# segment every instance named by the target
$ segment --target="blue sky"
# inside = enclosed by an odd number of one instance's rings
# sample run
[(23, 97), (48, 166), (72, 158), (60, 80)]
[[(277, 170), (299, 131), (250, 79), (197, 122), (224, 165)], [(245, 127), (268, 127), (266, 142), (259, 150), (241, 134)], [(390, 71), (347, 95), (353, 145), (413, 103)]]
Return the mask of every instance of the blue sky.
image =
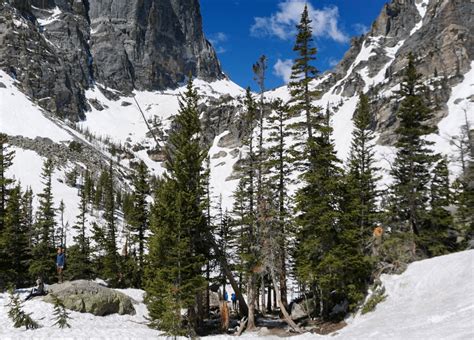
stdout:
[(299, 20), (304, 3), (308, 3), (313, 20), (313, 26), (315, 42), (318, 49), (316, 65), (321, 72), (329, 69), (340, 60), (350, 45), (350, 38), (364, 33), (376, 18), (387, 0), (230, 0), (200, 0), (203, 19), (204, 30), (208, 39), (213, 43), (225, 73), (234, 81), (244, 87), (250, 86), (255, 89), (252, 72), (252, 65), (263, 53), (268, 57), (267, 88), (272, 88), (283, 85), (288, 76), (291, 65), (291, 61), (295, 56), (293, 50), (295, 25)]

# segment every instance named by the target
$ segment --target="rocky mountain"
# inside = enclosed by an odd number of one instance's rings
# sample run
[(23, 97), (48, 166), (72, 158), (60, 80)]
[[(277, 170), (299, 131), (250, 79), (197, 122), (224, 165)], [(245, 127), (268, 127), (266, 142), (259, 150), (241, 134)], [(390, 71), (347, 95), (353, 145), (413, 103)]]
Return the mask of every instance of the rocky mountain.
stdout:
[[(139, 159), (144, 161), (155, 175), (162, 173), (160, 148), (171, 125), (171, 119), (178, 109), (178, 96), (184, 89), (179, 85), (190, 71), (195, 75), (204, 113), (202, 119), (206, 140), (210, 146), (211, 184), (215, 193), (223, 195), (224, 208), (230, 208), (238, 176), (233, 167), (245, 152), (241, 147), (242, 132), (239, 99), (245, 91), (223, 75), (213, 49), (204, 38), (198, 0), (110, 0), (96, 1), (62, 0), (0, 1), (0, 131), (8, 134), (17, 154), (11, 172), (25, 185), (30, 185), (36, 193), (42, 188), (39, 178), (42, 160), (51, 156), (57, 164), (54, 191), (66, 201), (66, 219), (73, 223), (78, 202), (77, 187), (66, 181), (67, 173), (89, 167), (96, 171), (111, 158), (117, 162), (116, 170), (123, 186), (127, 187), (127, 176)], [(459, 173), (456, 147), (450, 141), (460, 133), (460, 127), (468, 120), (474, 124), (474, 4), (471, 0), (392, 0), (385, 6), (367, 34), (353, 39), (350, 49), (334, 69), (321, 75), (312, 85), (321, 95), (317, 102), (323, 108), (329, 106), (333, 114), (334, 137), (339, 158), (347, 159), (353, 126), (352, 119), (360, 90), (368, 92), (376, 112), (374, 127), (379, 137), (376, 149), (383, 177), (382, 186), (390, 180), (387, 172), (394, 155), (393, 145), (398, 101), (395, 95), (410, 51), (417, 57), (417, 68), (423, 75), (439, 131), (431, 137), (438, 151), (450, 156), (453, 176)], [(269, 101), (275, 98), (290, 99), (286, 86), (265, 93)], [(143, 117), (138, 109), (137, 102), (143, 110)]]
[(189, 74), (210, 81), (224, 78), (213, 48), (204, 36), (198, 0), (156, 0), (152, 1), (122, 0), (89, 1), (85, 0), (9, 0), (0, 2), (0, 68), (19, 81), (22, 91), (50, 113), (73, 120), (84, 119), (84, 114), (90, 107), (84, 92), (98, 84), (129, 94), (134, 90), (158, 90), (177, 87)]

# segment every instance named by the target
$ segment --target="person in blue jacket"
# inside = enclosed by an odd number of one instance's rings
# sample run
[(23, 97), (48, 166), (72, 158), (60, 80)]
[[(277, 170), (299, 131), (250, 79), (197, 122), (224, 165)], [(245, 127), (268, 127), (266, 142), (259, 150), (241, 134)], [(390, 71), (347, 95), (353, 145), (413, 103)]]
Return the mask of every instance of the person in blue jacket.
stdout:
[(65, 256), (62, 245), (61, 247), (58, 247), (56, 260), (56, 265), (58, 277), (59, 284), (63, 282), (63, 271), (65, 264)]

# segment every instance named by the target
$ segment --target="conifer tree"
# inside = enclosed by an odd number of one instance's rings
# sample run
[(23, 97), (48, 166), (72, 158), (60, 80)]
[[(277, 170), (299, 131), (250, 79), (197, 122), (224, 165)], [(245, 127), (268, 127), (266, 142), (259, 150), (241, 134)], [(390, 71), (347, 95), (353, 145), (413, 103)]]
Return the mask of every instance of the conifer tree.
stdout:
[(276, 229), (274, 235), (278, 249), (276, 253), (279, 257), (277, 260), (279, 264), (276, 270), (280, 279), (279, 283), (281, 300), (284, 306), (288, 306), (287, 297), (287, 287), (286, 283), (287, 277), (286, 261), (287, 257), (287, 239), (291, 229), (290, 227), (291, 223), (290, 212), (292, 204), (291, 200), (288, 194), (288, 186), (293, 182), (291, 178), (293, 159), (289, 142), (291, 131), (286, 128), (286, 124), (290, 116), (290, 108), (279, 99), (273, 103), (272, 112), (268, 118), (269, 124), (269, 136), (267, 140), (268, 147), (268, 159), (266, 162), (269, 172), (269, 189), (275, 193), (274, 195), (278, 203), (275, 209), (276, 216), (275, 221)]
[(56, 325), (60, 328), (69, 328), (72, 326), (67, 322), (71, 319), (70, 314), (67, 310), (65, 306), (63, 301), (57, 296), (53, 294), (52, 295), (54, 305), (54, 309), (53, 314), (55, 318), (56, 322), (52, 325)]
[(109, 167), (104, 178), (104, 218), (106, 223), (105, 236), (105, 254), (103, 260), (104, 271), (103, 274), (113, 285), (117, 285), (120, 278), (119, 263), (116, 240), (116, 218), (115, 211), (116, 209), (113, 168), (113, 163), (111, 159)]
[(22, 308), (23, 308), (20, 298), (18, 294), (14, 294), (12, 289), (9, 296), (10, 300), (8, 305), (9, 309), (8, 314), (9, 317), (12, 321), (15, 328), (25, 327), (27, 329), (36, 329), (40, 327), (38, 323), (31, 318), (31, 313), (29, 314), (25, 313)]
[(399, 126), (396, 130), (398, 137), (396, 144), (397, 152), (392, 171), (394, 182), (392, 186), (392, 213), (396, 229), (409, 232), (413, 235), (418, 235), (429, 218), (427, 207), (429, 200), (429, 183), (431, 179), (430, 172), (433, 164), (437, 157), (430, 148), (433, 142), (426, 140), (425, 136), (436, 131), (435, 127), (429, 124), (432, 114), (423, 97), (423, 86), (420, 81), (421, 76), (416, 70), (414, 57), (410, 54), (408, 58), (408, 63), (400, 90), (398, 94), (401, 101), (398, 112)]
[(5, 209), (8, 193), (8, 188), (13, 182), (13, 180), (7, 177), (6, 173), (9, 167), (13, 164), (14, 152), (9, 149), (8, 142), (8, 137), (4, 134), (0, 132), (0, 236), (4, 228)]
[(2, 270), (0, 276), (7, 276), (0, 278), (9, 283), (13, 284), (17, 287), (23, 287), (28, 281), (28, 268), (30, 256), (30, 252), (28, 244), (28, 234), (30, 232), (22, 221), (21, 200), (21, 187), (18, 185), (11, 189), (5, 212), (5, 219), (4, 230), (0, 239), (0, 258)]
[[(146, 300), (154, 325), (171, 335), (182, 335), (195, 336), (201, 315), (195, 311), (202, 309), (200, 295), (206, 290), (206, 283), (202, 272), (209, 254), (206, 239), (209, 232), (204, 212), (205, 208), (205, 173), (203, 165), (208, 153), (201, 147), (201, 127), (199, 119), (198, 95), (190, 78), (185, 92), (180, 100), (180, 109), (173, 123), (174, 128), (170, 134), (165, 151), (166, 155), (165, 165), (167, 172), (156, 193), (149, 243), (149, 252), (146, 270), (147, 279), (145, 284), (147, 295)], [(180, 309), (188, 309), (187, 318), (183, 319)], [(166, 320), (173, 320), (172, 324)]]
[(296, 219), (298, 229), (297, 234), (295, 256), (295, 262), (297, 274), (300, 281), (313, 292), (326, 307), (320, 312), (327, 317), (329, 296), (338, 278), (330, 273), (336, 264), (331, 253), (339, 245), (340, 223), (342, 217), (340, 206), (342, 198), (341, 184), (343, 173), (331, 139), (332, 129), (328, 123), (330, 119), (326, 119), (325, 125), (320, 125), (317, 130), (318, 135), (308, 140), (308, 151), (309, 163), (313, 165), (303, 174), (304, 186), (297, 192), (296, 203), (296, 208), (299, 214)]
[(87, 220), (86, 216), (87, 212), (87, 192), (84, 186), (80, 191), (80, 197), (81, 199), (78, 208), (79, 212), (76, 218), (76, 222), (73, 227), (76, 232), (75, 236), (73, 237), (74, 245), (70, 247), (68, 252), (69, 262), (69, 268), (68, 273), (71, 273), (71, 279), (91, 279), (92, 275), (90, 240), (86, 233), (87, 228), (86, 224)]
[(148, 171), (144, 161), (140, 162), (136, 172), (133, 178), (133, 183), (134, 189), (132, 198), (133, 202), (132, 215), (132, 225), (131, 229), (134, 234), (133, 238), (135, 243), (138, 244), (138, 274), (139, 282), (137, 282), (138, 287), (141, 287), (141, 276), (143, 275), (145, 246), (146, 240), (146, 234), (149, 228), (149, 218), (147, 198), (150, 192), (148, 181)]
[(301, 132), (306, 129), (307, 138), (312, 139), (320, 108), (314, 105), (313, 102), (318, 94), (318, 92), (310, 88), (310, 84), (316, 77), (319, 71), (311, 64), (314, 62), (317, 50), (314, 44), (312, 29), (311, 25), (312, 21), (309, 16), (308, 7), (305, 5), (300, 22), (297, 26), (298, 31), (295, 44), (293, 50), (298, 54), (292, 67), (290, 82), (288, 86), (290, 90), (292, 109), (295, 115), (299, 116), (304, 113), (305, 121), (303, 124), (294, 124), (295, 130)]
[[(239, 269), (245, 276), (248, 304), (248, 316), (247, 329), (251, 330), (255, 328), (255, 316), (254, 312), (258, 297), (257, 286), (258, 273), (256, 269), (259, 264), (260, 252), (259, 234), (260, 230), (257, 227), (257, 191), (255, 185), (257, 181), (258, 171), (258, 150), (255, 146), (254, 127), (258, 117), (257, 112), (257, 105), (248, 87), (244, 101), (244, 110), (242, 119), (244, 127), (244, 137), (242, 142), (248, 154), (242, 159), (240, 167), (241, 178), (239, 182), (238, 188), (234, 194), (235, 199), (233, 215), (233, 225), (234, 233), (240, 235), (239, 240), (239, 252), (240, 262)], [(242, 277), (239, 284), (242, 285), (243, 279)]]
[(43, 181), (44, 188), (42, 193), (38, 194), (39, 200), (39, 206), (36, 219), (35, 228), (36, 239), (32, 249), (32, 259), (29, 271), (33, 277), (42, 277), (44, 282), (50, 282), (54, 276), (54, 256), (55, 252), (54, 233), (56, 225), (54, 204), (52, 190), (52, 174), (54, 170), (53, 160), (49, 159), (44, 162), (41, 176)]
[(368, 96), (361, 92), (359, 96), (359, 101), (354, 118), (354, 124), (355, 128), (352, 135), (352, 139), (348, 165), (349, 169), (346, 181), (346, 185), (349, 197), (346, 204), (345, 215), (348, 223), (353, 223), (358, 226), (360, 235), (360, 241), (359, 248), (364, 249), (371, 235), (376, 222), (378, 213), (376, 205), (376, 200), (378, 193), (376, 187), (376, 183), (379, 178), (376, 174), (377, 169), (374, 164), (375, 162), (375, 153), (374, 149), (375, 143), (375, 135), (371, 128), (373, 117), (370, 106)]
[(430, 188), (430, 198), (429, 202), (430, 208), (430, 219), (425, 228), (420, 231), (420, 242), (427, 253), (431, 256), (439, 256), (455, 250), (455, 240), (449, 239), (448, 231), (453, 228), (454, 220), (449, 208), (453, 200), (451, 190), (449, 179), (448, 160), (444, 156), (436, 165), (433, 171), (433, 176)]

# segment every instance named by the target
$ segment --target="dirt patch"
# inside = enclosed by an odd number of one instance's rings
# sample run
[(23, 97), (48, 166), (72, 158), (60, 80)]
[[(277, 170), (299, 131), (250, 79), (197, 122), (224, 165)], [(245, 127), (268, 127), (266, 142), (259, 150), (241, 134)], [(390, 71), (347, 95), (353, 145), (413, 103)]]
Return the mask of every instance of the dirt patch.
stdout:
[(319, 320), (315, 320), (308, 323), (308, 324), (305, 328), (310, 330), (310, 332), (322, 335), (326, 335), (337, 331), (347, 326), (347, 322), (343, 321), (337, 323), (331, 322), (324, 322)]

